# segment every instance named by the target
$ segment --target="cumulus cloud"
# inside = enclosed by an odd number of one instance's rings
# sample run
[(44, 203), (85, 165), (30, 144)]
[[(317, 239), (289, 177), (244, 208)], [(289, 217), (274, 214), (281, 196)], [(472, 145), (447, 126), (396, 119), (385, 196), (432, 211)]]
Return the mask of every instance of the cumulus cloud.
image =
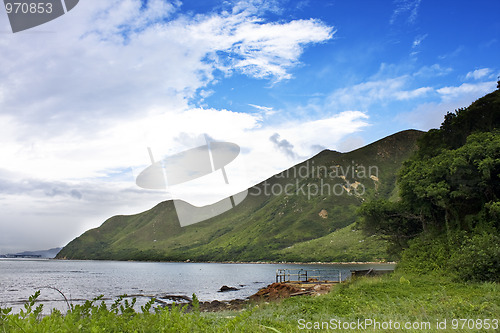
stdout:
[(50, 132), (91, 129), (100, 124), (87, 118), (112, 119), (146, 112), (156, 105), (167, 105), (171, 108), (183, 107), (196, 91), (214, 80), (214, 70), (221, 70), (228, 75), (236, 71), (254, 77), (280, 81), (291, 77), (289, 70), (297, 64), (305, 46), (309, 44), (323, 42), (331, 38), (334, 29), (317, 20), (298, 20), (287, 22), (264, 22), (258, 15), (255, 2), (238, 2), (232, 12), (219, 12), (194, 16), (175, 14), (180, 2), (148, 1), (143, 9), (139, 0), (100, 2), (88, 1), (79, 5), (78, 10), (48, 24), (46, 28), (55, 31), (50, 34), (1, 35), (0, 40), (3, 49), (1, 74), (4, 79), (0, 87), (2, 94), (1, 107), (4, 112), (24, 115), (23, 121), (35, 123), (45, 121)]
[(256, 24), (256, 22), (249, 22), (244, 24), (235, 31), (232, 37), (234, 41), (227, 51), (231, 54), (237, 55), (229, 63), (231, 68), (240, 71), (245, 74), (259, 78), (273, 78), (277, 81), (292, 78), (287, 70), (297, 64), (298, 58), (302, 51), (302, 45), (313, 42), (321, 42), (330, 39), (333, 33), (332, 29), (323, 25), (317, 20), (298, 20), (283, 24), (270, 23), (264, 24)]
[(489, 82), (482, 82), (474, 84), (464, 83), (459, 86), (447, 86), (436, 90), (441, 96), (441, 97), (445, 102), (453, 100), (457, 100), (470, 99), (474, 97), (477, 98), (482, 96), (494, 90), (495, 90), (496, 83), (494, 80)]
[[(2, 65), (0, 69), (0, 120), (2, 124), (0, 152), (3, 170), (0, 174), (0, 197), (3, 205), (0, 226), (3, 231), (0, 247), (10, 242), (4, 238), (31, 228), (37, 232), (25, 237), (25, 243), (37, 248), (52, 247), (54, 237), (68, 241), (90, 227), (95, 227), (113, 214), (137, 213), (171, 197), (168, 192), (152, 192), (135, 188), (134, 178), (150, 161), (146, 147), (151, 147), (157, 159), (198, 145), (204, 133), (215, 140), (235, 142), (243, 148), (236, 162), (254, 166), (247, 182), (260, 181), (279, 169), (290, 166), (290, 161), (281, 161), (277, 156), (262, 168), (262, 157), (267, 158), (274, 149), (268, 139), (281, 128), (264, 127), (263, 117), (273, 115), (273, 110), (255, 105), (261, 112), (249, 114), (220, 109), (193, 107), (193, 98), (207, 98), (212, 92), (210, 85), (236, 73), (273, 82), (292, 79), (291, 70), (298, 65), (305, 47), (330, 40), (336, 30), (317, 19), (268, 21), (263, 18), (267, 12), (280, 13), (280, 2), (259, 0), (226, 2), (216, 10), (203, 14), (188, 14), (180, 12), (182, 1), (149, 0), (120, 0), (100, 1), (83, 1), (68, 14), (37, 28), (17, 34), (0, 34)], [(309, 153), (310, 142), (322, 141), (317, 136), (296, 147)], [(42, 235), (60, 235), (47, 238), (45, 245), (30, 242)], [(12, 227), (13, 223), (21, 226), (17, 229)]]
[(216, 80), (214, 72), (221, 69), (227, 75), (237, 72), (257, 78), (265, 78), (275, 81), (291, 78), (289, 70), (297, 64), (306, 45), (327, 41), (335, 31), (318, 20), (298, 20), (286, 22), (265, 22), (259, 15), (267, 11), (276, 9), (277, 2), (253, 1), (238, 1), (229, 10), (191, 16), (179, 13), (180, 2), (126, 0), (101, 2), (89, 1), (79, 4), (78, 9), (44, 26), (55, 33), (47, 34), (1, 34), (0, 41), (2, 48), (2, 65), (0, 73), (4, 79), (0, 84), (0, 109), (7, 128), (1, 151), (8, 161), (6, 166), (16, 169), (27, 164), (37, 165), (37, 173), (46, 172), (48, 177), (74, 177), (86, 167), (87, 171), (80, 177), (94, 177), (107, 170), (130, 164), (127, 152), (136, 149), (146, 141), (164, 137), (163, 133), (170, 131), (172, 137), (183, 131), (203, 133), (226, 128), (230, 123), (236, 131), (245, 130), (249, 120), (254, 126), (259, 117), (222, 110), (191, 109), (189, 102), (196, 92)]
[(280, 135), (288, 140), (294, 147), (294, 152), (299, 156), (311, 156), (322, 150), (322, 147), (327, 147), (330, 149), (337, 149), (340, 141), (349, 135), (360, 131), (369, 126), (369, 117), (365, 112), (357, 111), (344, 111), (330, 117), (316, 120), (296, 122), (290, 122), (283, 125), (279, 131)]
[(471, 79), (478, 80), (483, 78), (488, 77), (492, 74), (493, 70), (489, 68), (481, 68), (483, 69), (478, 69), (467, 73), (466, 75), (466, 79)]

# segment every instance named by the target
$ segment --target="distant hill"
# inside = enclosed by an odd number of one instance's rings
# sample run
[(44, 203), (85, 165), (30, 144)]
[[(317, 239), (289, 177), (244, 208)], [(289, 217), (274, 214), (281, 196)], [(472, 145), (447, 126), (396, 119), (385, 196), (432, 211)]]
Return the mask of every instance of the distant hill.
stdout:
[(56, 256), (62, 248), (58, 247), (60, 248), (53, 248), (48, 250), (30, 251), (26, 251), (13, 254), (9, 254), (0, 256), (0, 257), (7, 258), (38, 258), (51, 259), (56, 257)]
[(233, 209), (211, 219), (190, 226), (180, 227), (173, 202), (165, 201), (145, 212), (129, 216), (114, 216), (97, 228), (89, 230), (71, 242), (58, 253), (57, 258), (66, 259), (156, 260), (161, 261), (279, 261), (376, 260), (387, 260), (384, 241), (374, 238), (365, 240), (361, 234), (352, 229), (352, 224), (358, 219), (357, 208), (367, 199), (380, 198), (397, 199), (396, 174), (402, 164), (416, 149), (416, 141), (424, 132), (413, 130), (400, 132), (348, 153), (325, 150), (310, 159), (268, 179), (251, 188), (246, 199)]

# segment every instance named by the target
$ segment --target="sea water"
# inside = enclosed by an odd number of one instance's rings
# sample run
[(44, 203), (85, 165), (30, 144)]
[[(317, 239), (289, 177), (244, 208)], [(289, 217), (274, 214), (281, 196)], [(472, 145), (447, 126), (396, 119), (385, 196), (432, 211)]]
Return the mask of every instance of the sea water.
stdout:
[[(154, 297), (169, 302), (165, 295), (178, 295), (191, 297), (194, 292), (200, 301), (244, 299), (255, 293), (261, 288), (275, 282), (277, 269), (338, 269), (344, 279), (350, 275), (350, 270), (374, 268), (381, 269), (393, 269), (395, 265), (389, 264), (255, 264), (231, 263), (191, 263), (149, 262), (89, 261), (29, 259), (0, 259), (0, 308), (12, 307), (14, 312), (18, 312), (29, 297), (38, 290), (42, 291), (38, 300), (44, 305), (44, 313), (48, 313), (54, 308), (64, 311), (68, 309), (68, 303), (78, 304), (102, 295), (109, 305), (119, 296), (124, 294), (137, 299), (137, 308)], [(238, 288), (234, 291), (218, 292), (223, 285)]]

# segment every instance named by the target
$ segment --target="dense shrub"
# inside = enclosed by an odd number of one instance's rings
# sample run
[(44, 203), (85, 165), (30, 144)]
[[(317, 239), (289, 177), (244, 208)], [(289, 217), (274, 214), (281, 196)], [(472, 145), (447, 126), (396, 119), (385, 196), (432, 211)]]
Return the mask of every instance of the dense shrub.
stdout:
[(500, 238), (497, 233), (492, 233), (485, 232), (471, 235), (465, 235), (463, 240), (459, 247), (453, 251), (449, 262), (449, 266), (459, 279), (469, 281), (493, 281), (500, 282)]
[(408, 248), (403, 251), (401, 260), (398, 265), (398, 269), (423, 275), (424, 274), (435, 273), (439, 274), (442, 273), (443, 268), (446, 267), (450, 257), (450, 250), (445, 237), (429, 237), (425, 235), (421, 235), (421, 236), (412, 240)]

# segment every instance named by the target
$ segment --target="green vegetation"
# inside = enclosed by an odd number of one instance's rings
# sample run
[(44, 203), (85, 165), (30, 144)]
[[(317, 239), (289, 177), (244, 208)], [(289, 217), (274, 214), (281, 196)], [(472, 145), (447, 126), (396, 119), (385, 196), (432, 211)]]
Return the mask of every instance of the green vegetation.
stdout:
[[(395, 185), (397, 171), (416, 148), (416, 141), (424, 132), (410, 130), (398, 133), (347, 154), (325, 150), (312, 158), (253, 187), (245, 200), (232, 210), (206, 221), (181, 228), (172, 201), (163, 202), (150, 210), (137, 215), (112, 217), (98, 228), (86, 232), (71, 242), (58, 254), (57, 258), (171, 261), (195, 260), (200, 261), (308, 261), (329, 260), (361, 261), (391, 260), (390, 256), (384, 254), (386, 242), (376, 237), (368, 238), (366, 242), (359, 242), (367, 237), (360, 236), (343, 238), (348, 232), (345, 228), (358, 220), (357, 210), (361, 203), (372, 198), (391, 198), (398, 194)], [(320, 257), (310, 256), (308, 241), (314, 240), (326, 250)], [(289, 246), (298, 251), (288, 251)], [(327, 250), (326, 244), (333, 246)], [(335, 236), (337, 229), (341, 233)]]
[[(72, 306), (66, 315), (54, 310), (50, 316), (40, 317), (41, 306), (35, 307), (36, 295), (32, 297), (21, 314), (10, 314), (8, 309), (0, 309), (0, 332), (202, 332), (298, 332), (300, 327), (330, 324), (348, 323), (369, 320), (380, 324), (392, 322), (393, 328), (397, 323), (402, 326), (408, 323), (431, 328), (400, 330), (407, 332), (495, 332), (495, 320), (499, 326), (500, 300), (500, 286), (495, 283), (458, 283), (442, 277), (408, 275), (400, 272), (387, 276), (366, 278), (362, 278), (336, 286), (330, 293), (322, 296), (302, 296), (283, 300), (278, 303), (268, 303), (252, 304), (246, 309), (240, 312), (200, 313), (196, 306), (189, 313), (179, 306), (170, 308), (152, 308), (153, 301), (145, 305), (138, 314), (133, 307), (134, 302), (129, 302), (119, 299), (109, 308), (98, 298), (81, 305)], [(400, 331), (394, 330), (375, 329), (366, 326), (347, 331), (352, 332), (383, 331)], [(438, 330), (436, 325), (446, 320), (446, 330)], [(465, 322), (465, 329), (461, 329), (463, 322), (452, 319), (470, 319), (475, 322)], [(488, 322), (491, 329), (479, 329), (479, 322), (484, 326)], [(453, 329), (453, 324), (459, 325), (457, 329)]]
[[(295, 297), (276, 303), (253, 304), (241, 312), (200, 313), (196, 300), (191, 313), (179, 308), (150, 310), (151, 305), (141, 313), (136, 313), (128, 302), (120, 306), (120, 299), (112, 309), (95, 305), (96, 300), (72, 308), (65, 317), (58, 312), (40, 319), (41, 308), (34, 305), (35, 294), (20, 315), (11, 315), (7, 309), (0, 310), (0, 332), (86, 331), (257, 332), (295, 332), (302, 328), (335, 329), (342, 323), (356, 323), (351, 332), (380, 331), (397, 331), (396, 322), (407, 332), (491, 332), (500, 330), (500, 150), (500, 90), (478, 100), (469, 107), (447, 115), (440, 129), (423, 134), (415, 131), (403, 132), (347, 154), (325, 151), (308, 161), (325, 167), (353, 165), (356, 173), (365, 165), (378, 165), (380, 174), (367, 183), (364, 195), (318, 196), (306, 199), (299, 196), (251, 196), (233, 211), (195, 226), (180, 228), (174, 218), (173, 204), (165, 202), (145, 213), (130, 217), (114, 217), (97, 229), (89, 231), (68, 245), (58, 257), (103, 259), (238, 260), (339, 261), (387, 259), (393, 256), (401, 258), (396, 273), (380, 277), (362, 278), (335, 286), (328, 295)], [(298, 186), (319, 184), (323, 177), (313, 174), (298, 179)], [(268, 180), (269, 184), (286, 184), (291, 178), (278, 175)], [(339, 184), (355, 183), (356, 176), (346, 179), (328, 179)], [(387, 245), (390, 253), (385, 255), (380, 248)], [(406, 322), (415, 327), (405, 330)], [(159, 241), (151, 246), (152, 236)], [(419, 137), (417, 151), (413, 146)], [(364, 234), (356, 230), (359, 225)]]
[(369, 235), (380, 235), (389, 240), (391, 253), (402, 255), (400, 267), (418, 273), (440, 272), (464, 281), (500, 281), (500, 92), (498, 90), (476, 101), (467, 108), (458, 110), (454, 113), (448, 113), (440, 129), (430, 131), (421, 137), (418, 143), (419, 149), (404, 165), (397, 180), (400, 191), (400, 201), (375, 200), (365, 203), (359, 211), (364, 218), (360, 226)]
[[(392, 256), (402, 257), (395, 273), (380, 277), (361, 278), (337, 285), (328, 295), (295, 297), (276, 303), (251, 304), (241, 312), (200, 313), (198, 301), (194, 294), (192, 307), (153, 308), (153, 300), (136, 312), (134, 303), (122, 297), (109, 307), (99, 297), (82, 305), (71, 305), (66, 315), (54, 309), (49, 316), (41, 316), (43, 306), (35, 304), (40, 292), (32, 296), (19, 314), (12, 314), (10, 309), (0, 309), (0, 332), (295, 332), (302, 328), (341, 329), (342, 323), (350, 323), (352, 332), (377, 331), (398, 331), (397, 324), (407, 332), (491, 332), (500, 329), (500, 171), (500, 90), (478, 100), (469, 107), (447, 115), (440, 129), (423, 134), (415, 131), (402, 132), (348, 154), (326, 151), (299, 165), (258, 185), (252, 190), (262, 192), (265, 185), (296, 183), (298, 187), (320, 185), (322, 181), (345, 186), (352, 191), (340, 196), (318, 195), (313, 197), (278, 195), (251, 195), (235, 209), (216, 218), (185, 228), (179, 227), (172, 202), (165, 202), (142, 214), (112, 217), (99, 228), (87, 232), (72, 242), (60, 252), (59, 257), (86, 259), (190, 260), (265, 260), (320, 261), (383, 260)], [(333, 166), (353, 167), (354, 173), (345, 177), (326, 177), (311, 171), (297, 178), (295, 173), (300, 167), (313, 162), (329, 171)], [(379, 174), (360, 177), (362, 166), (378, 166)], [(361, 180), (367, 191), (356, 196), (351, 185)], [(363, 217), (359, 223), (363, 233), (356, 228), (357, 213)], [(389, 255), (382, 250), (388, 244)], [(418, 138), (418, 150), (413, 149)], [(408, 323), (414, 327), (405, 330)]]
[(302, 260), (309, 262), (346, 262), (353, 261), (358, 262), (375, 261), (375, 262), (392, 259), (386, 252), (387, 241), (380, 239), (377, 235), (367, 236), (361, 231), (355, 228), (354, 225), (349, 225), (326, 236), (297, 244), (279, 251), (280, 257), (282, 260), (290, 262), (298, 262)]

